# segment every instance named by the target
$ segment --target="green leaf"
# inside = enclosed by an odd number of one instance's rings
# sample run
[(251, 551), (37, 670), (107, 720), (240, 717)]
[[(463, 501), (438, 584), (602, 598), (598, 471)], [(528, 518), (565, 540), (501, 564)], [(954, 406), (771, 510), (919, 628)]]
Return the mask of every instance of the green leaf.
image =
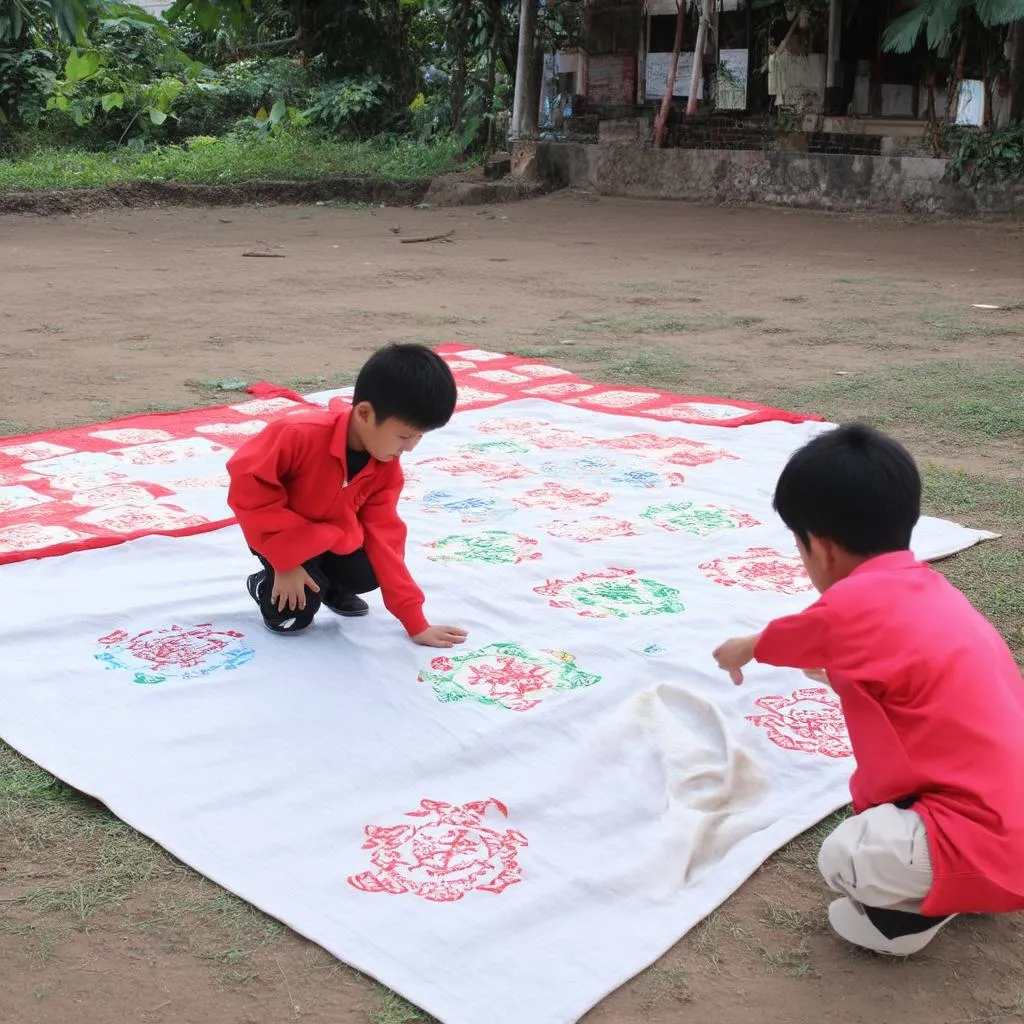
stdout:
[(160, 110), (154, 107), (149, 109), (149, 115), (151, 122), (155, 125), (162, 125), (167, 119), (167, 114)]
[(103, 57), (98, 51), (92, 50), (79, 51), (73, 50), (69, 55), (65, 63), (65, 77), (68, 83), (72, 84), (83, 81), (96, 73), (103, 62)]
[(113, 109), (123, 109), (125, 101), (124, 94), (119, 92), (110, 92), (101, 96), (101, 105), (103, 110), (108, 112)]
[(886, 28), (883, 39), (883, 51), (904, 54), (912, 51), (928, 20), (931, 4), (926, 0), (915, 8), (892, 21)]
[(942, 42), (950, 36), (962, 14), (973, 4), (976, 0), (943, 0), (943, 2), (933, 2), (927, 26), (927, 38), (929, 48), (933, 50), (938, 49)]
[(1024, 20), (1024, 0), (976, 0), (975, 5), (976, 11), (980, 21), (986, 26), (991, 27), (1008, 24), (1020, 20)]
[(273, 105), (269, 114), (269, 120), (271, 125), (276, 125), (284, 119), (287, 113), (287, 105), (283, 98), (277, 100)]

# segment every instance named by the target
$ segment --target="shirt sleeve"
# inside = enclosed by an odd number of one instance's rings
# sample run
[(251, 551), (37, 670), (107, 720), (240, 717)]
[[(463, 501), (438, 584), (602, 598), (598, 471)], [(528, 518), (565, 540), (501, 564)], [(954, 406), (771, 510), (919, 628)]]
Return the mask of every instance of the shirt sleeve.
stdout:
[(400, 468), (396, 463), (394, 472), (387, 484), (370, 496), (359, 511), (359, 517), (363, 530), (365, 551), (379, 583), (386, 608), (401, 622), (410, 636), (416, 636), (430, 626), (423, 612), (424, 595), (413, 579), (405, 562), (406, 526), (398, 514), (397, 507), (404, 481)]
[(287, 477), (301, 462), (299, 435), (286, 418), (271, 424), (241, 447), (226, 463), (230, 478), (228, 503), (235, 515), (249, 546), (267, 559), (277, 572), (287, 572), (330, 549), (340, 536), (338, 528), (326, 523), (314, 522), (300, 515), (288, 507)]
[(801, 669), (815, 669), (828, 668), (833, 660), (833, 645), (830, 624), (830, 610), (823, 598), (801, 613), (776, 619), (769, 623), (761, 635), (755, 647), (754, 656), (756, 661), (768, 665)]

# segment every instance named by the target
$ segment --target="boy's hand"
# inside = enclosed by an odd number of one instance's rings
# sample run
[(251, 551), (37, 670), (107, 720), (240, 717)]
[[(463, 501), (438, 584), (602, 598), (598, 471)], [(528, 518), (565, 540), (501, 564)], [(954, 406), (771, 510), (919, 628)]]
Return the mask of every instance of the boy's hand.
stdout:
[(743, 680), (742, 668), (754, 658), (754, 650), (760, 634), (750, 636), (730, 639), (718, 647), (712, 654), (720, 668), (729, 673), (732, 680), (736, 685), (742, 684)]
[(320, 588), (301, 565), (292, 570), (284, 573), (275, 573), (272, 594), (272, 602), (279, 611), (290, 610), (303, 610), (306, 606), (305, 588), (309, 587), (314, 593), (319, 593)]
[(416, 643), (423, 646), (438, 648), (450, 648), (465, 641), (468, 635), (467, 631), (455, 626), (431, 626), (411, 639)]
[(826, 670), (820, 669), (813, 669), (811, 670), (803, 670), (803, 674), (809, 679), (826, 685), (831, 686)]

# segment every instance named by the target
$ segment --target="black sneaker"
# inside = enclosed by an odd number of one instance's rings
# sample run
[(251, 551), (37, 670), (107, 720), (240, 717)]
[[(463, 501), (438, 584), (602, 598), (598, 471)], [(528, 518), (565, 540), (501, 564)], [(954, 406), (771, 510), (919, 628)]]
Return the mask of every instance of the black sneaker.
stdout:
[(325, 592), (322, 596), (322, 604), (331, 611), (341, 616), (348, 617), (361, 617), (367, 615), (369, 611), (369, 605), (357, 595), (347, 591), (333, 589)]
[(258, 606), (261, 604), (260, 593), (260, 588), (266, 577), (266, 570), (261, 570), (247, 577), (246, 586), (247, 590), (250, 596)]
[[(295, 630), (296, 616), (285, 613), (280, 621), (270, 622), (264, 613), (262, 616), (263, 624), (269, 631), (278, 635), (288, 635), (301, 633), (310, 623), (306, 623), (300, 628)], [(253, 600), (260, 608), (262, 614), (261, 589), (266, 580), (266, 570), (261, 570), (249, 576), (246, 582), (246, 589)]]

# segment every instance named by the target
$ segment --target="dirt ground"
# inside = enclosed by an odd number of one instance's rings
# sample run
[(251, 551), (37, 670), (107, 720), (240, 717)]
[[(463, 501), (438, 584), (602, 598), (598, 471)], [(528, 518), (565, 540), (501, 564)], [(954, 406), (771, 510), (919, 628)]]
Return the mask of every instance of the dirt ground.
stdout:
[[(0, 218), (0, 354), (4, 401), (0, 427), (9, 434), (153, 409), (234, 400), (223, 382), (264, 379), (309, 390), (344, 382), (375, 347), (389, 340), (462, 341), (545, 356), (581, 371), (675, 390), (821, 407), (858, 401), (847, 380), (874, 379), (862, 402), (922, 364), (977, 370), (1024, 362), (1024, 227), (1003, 224), (929, 223), (593, 199), (579, 193), (491, 209), (428, 210), (333, 205), (120, 211), (50, 219), (14, 215)], [(41, 799), (0, 817), (0, 1020), (12, 1024), (130, 1024), (398, 1024), (423, 1018), (333, 959), (224, 896), (80, 800), (55, 808)], [(796, 1024), (988, 1024), (1024, 1018), (1024, 916), (960, 920), (914, 962), (888, 962), (842, 946), (824, 927), (825, 892), (813, 869), (819, 835), (812, 834), (774, 857), (733, 899), (644, 974), (608, 998), (585, 1019), (592, 1024), (745, 1024), (750, 1020)], [(920, 457), (1021, 483), (1021, 437), (1000, 431), (964, 433), (955, 447), (946, 435), (916, 429), (909, 416), (900, 429)], [(66, 895), (48, 904), (25, 896), (39, 887)], [(403, 240), (450, 232), (451, 240), (403, 245)], [(928, 384), (913, 400), (929, 403)]]

